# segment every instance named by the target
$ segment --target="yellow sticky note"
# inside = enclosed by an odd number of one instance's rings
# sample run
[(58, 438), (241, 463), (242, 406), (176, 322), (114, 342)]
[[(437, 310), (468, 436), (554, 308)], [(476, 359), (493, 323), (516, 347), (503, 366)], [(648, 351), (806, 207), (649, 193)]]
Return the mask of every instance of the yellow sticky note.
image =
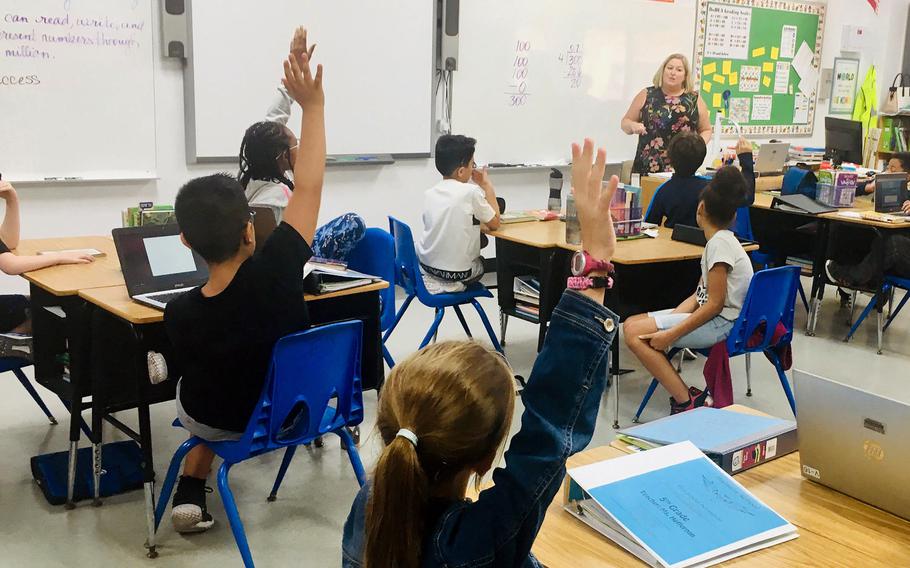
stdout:
[(715, 93), (713, 96), (713, 107), (716, 108), (720, 108), (720, 107), (722, 103), (722, 95), (719, 93)]
[(729, 75), (731, 71), (731, 66), (732, 62), (728, 60), (722, 63), (722, 73), (725, 75)]
[(766, 87), (770, 87), (771, 83), (771, 78), (768, 76), (763, 76), (762, 80), (762, 84)]
[(738, 84), (738, 74), (737, 72), (733, 72), (728, 75), (729, 80), (729, 84), (730, 86), (734, 86)]
[(770, 56), (772, 60), (777, 60), (779, 55), (779, 48), (777, 47), (772, 47)]
[(725, 84), (726, 82), (726, 77), (723, 75), (719, 74), (715, 74), (712, 78), (713, 81), (719, 84)]
[(712, 74), (716, 72), (716, 62), (712, 62), (703, 66), (703, 74), (708, 75)]
[(766, 51), (764, 47), (760, 47), (752, 50), (752, 54), (751, 52), (752, 57), (759, 57), (764, 55)]
[(774, 70), (774, 63), (772, 62), (764, 62), (762, 66), (762, 71), (765, 72), (773, 72)]
[(711, 92), (711, 90), (712, 86), (710, 82), (704, 81), (702, 85), (702, 90), (705, 92)]

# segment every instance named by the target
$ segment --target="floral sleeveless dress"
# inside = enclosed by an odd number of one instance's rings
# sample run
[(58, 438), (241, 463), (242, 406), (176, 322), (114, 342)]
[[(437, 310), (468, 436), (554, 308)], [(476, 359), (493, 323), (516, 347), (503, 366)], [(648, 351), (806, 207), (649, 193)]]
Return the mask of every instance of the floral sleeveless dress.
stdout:
[(675, 134), (682, 131), (697, 131), (698, 119), (698, 93), (688, 92), (678, 96), (666, 96), (661, 88), (652, 86), (647, 88), (646, 100), (641, 110), (640, 120), (647, 129), (647, 133), (639, 136), (638, 146), (635, 159), (634, 171), (638, 173), (651, 173), (667, 171), (671, 169), (667, 151), (670, 141)]

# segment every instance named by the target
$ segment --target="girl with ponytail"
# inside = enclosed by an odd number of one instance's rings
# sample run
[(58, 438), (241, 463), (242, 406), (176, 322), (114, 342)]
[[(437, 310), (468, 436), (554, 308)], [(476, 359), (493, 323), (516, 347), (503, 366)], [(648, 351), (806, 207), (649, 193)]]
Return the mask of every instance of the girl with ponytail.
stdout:
[(413, 568), (435, 566), (539, 566), (530, 551), (548, 507), (562, 483), (567, 458), (590, 443), (604, 386), (610, 348), (618, 327), (618, 317), (602, 305), (616, 239), (609, 216), (609, 204), (619, 182), (615, 175), (602, 191), (605, 151), (598, 151), (595, 163), (592, 141), (585, 140), (584, 150), (573, 144), (573, 183), (585, 250), (593, 260), (604, 261), (586, 276), (573, 279), (553, 313), (546, 340), (521, 399), (525, 408), (519, 432), (512, 438), (504, 457), (505, 464), (493, 473), (493, 487), (481, 492), (474, 503), (465, 499), (469, 482), (486, 474), (494, 465), (511, 427), (515, 404), (513, 375), (499, 354), (472, 341), (439, 343), (421, 350), (394, 368), (383, 388), (376, 425), (385, 447), (369, 480), (357, 496), (344, 528), (343, 565), (349, 568)]

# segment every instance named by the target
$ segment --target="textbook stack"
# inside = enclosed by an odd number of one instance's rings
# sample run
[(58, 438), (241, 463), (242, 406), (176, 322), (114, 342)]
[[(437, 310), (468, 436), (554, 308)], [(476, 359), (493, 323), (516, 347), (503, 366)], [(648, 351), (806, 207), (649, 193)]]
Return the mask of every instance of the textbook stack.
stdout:
[(528, 316), (536, 320), (539, 316), (540, 286), (539, 282), (536, 277), (528, 276), (518, 276), (514, 278), (513, 289), (513, 294), (515, 301), (515, 311), (523, 315)]
[(150, 202), (141, 202), (138, 207), (130, 207), (122, 211), (122, 227), (134, 227), (150, 225), (160, 225), (176, 223), (176, 217), (173, 205), (155, 205)]

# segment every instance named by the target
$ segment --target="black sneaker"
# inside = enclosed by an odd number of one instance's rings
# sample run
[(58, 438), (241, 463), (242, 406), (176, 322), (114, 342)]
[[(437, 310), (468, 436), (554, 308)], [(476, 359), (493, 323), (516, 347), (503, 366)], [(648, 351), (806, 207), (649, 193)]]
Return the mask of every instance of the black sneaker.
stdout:
[(683, 403), (677, 403), (673, 397), (670, 397), (670, 414), (673, 415), (700, 407), (713, 407), (713, 399), (708, 391), (702, 391), (694, 387), (690, 387), (689, 392), (690, 400)]
[(183, 534), (204, 532), (213, 526), (214, 521), (211, 515), (207, 513), (206, 502), (206, 493), (212, 493), (212, 488), (205, 486), (206, 480), (187, 476), (180, 476), (172, 505), (172, 523), (176, 532)]

